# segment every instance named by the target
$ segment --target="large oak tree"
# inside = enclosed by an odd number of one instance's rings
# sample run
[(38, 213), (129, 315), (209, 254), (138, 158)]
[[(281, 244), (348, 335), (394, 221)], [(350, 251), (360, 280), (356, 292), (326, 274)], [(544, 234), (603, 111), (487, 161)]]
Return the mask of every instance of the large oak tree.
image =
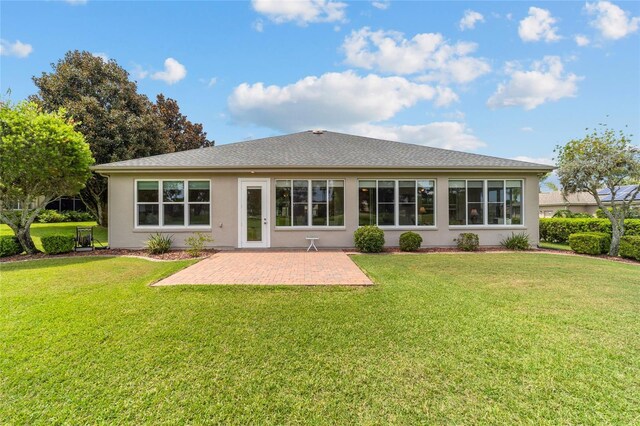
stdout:
[[(156, 106), (145, 95), (138, 93), (137, 84), (129, 79), (129, 73), (113, 60), (106, 61), (85, 51), (69, 51), (62, 59), (52, 65), (52, 72), (32, 78), (39, 91), (32, 99), (48, 111), (54, 111), (61, 107), (65, 108), (68, 115), (78, 122), (77, 128), (85, 137), (98, 164), (118, 161), (198, 147), (205, 144), (206, 136), (201, 125), (193, 125), (180, 112), (176, 101), (159, 96)], [(84, 189), (80, 192), (80, 196), (101, 225), (107, 226), (107, 179), (94, 173)]]

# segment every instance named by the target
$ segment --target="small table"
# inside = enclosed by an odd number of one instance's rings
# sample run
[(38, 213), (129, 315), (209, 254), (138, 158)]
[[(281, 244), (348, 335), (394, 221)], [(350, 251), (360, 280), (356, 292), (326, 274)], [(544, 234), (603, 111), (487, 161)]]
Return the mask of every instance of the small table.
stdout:
[(316, 252), (318, 249), (315, 244), (315, 241), (319, 240), (319, 237), (307, 237), (305, 238), (308, 242), (309, 240), (309, 245), (307, 249), (307, 253), (311, 248), (314, 248)]

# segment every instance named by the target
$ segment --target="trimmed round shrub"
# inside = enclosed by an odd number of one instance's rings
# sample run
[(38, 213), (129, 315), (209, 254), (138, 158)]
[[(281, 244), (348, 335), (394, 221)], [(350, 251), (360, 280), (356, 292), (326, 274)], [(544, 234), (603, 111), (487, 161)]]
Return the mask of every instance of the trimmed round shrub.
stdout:
[(501, 245), (506, 248), (512, 250), (518, 250), (522, 251), (530, 249), (530, 244), (529, 235), (524, 232), (516, 234), (512, 232), (511, 236), (507, 237), (500, 242)]
[(635, 260), (640, 261), (640, 236), (623, 236), (620, 241), (619, 254), (621, 257)]
[(457, 245), (458, 249), (465, 251), (474, 251), (478, 250), (479, 246), (479, 238), (478, 234), (472, 233), (461, 233), (457, 239), (454, 239)]
[(611, 237), (609, 234), (597, 232), (587, 232), (585, 233), (577, 233), (569, 235), (569, 245), (574, 252), (583, 254), (596, 255), (606, 253), (609, 251), (611, 243)]
[(41, 237), (41, 240), (45, 253), (50, 254), (58, 254), (67, 253), (73, 251), (75, 246), (75, 237), (68, 235), (53, 235), (49, 236)]
[(382, 251), (385, 243), (384, 235), (384, 231), (376, 226), (363, 226), (354, 231), (354, 243), (356, 248), (360, 251), (366, 253), (377, 253)]
[(16, 236), (2, 236), (0, 239), (0, 257), (4, 257), (16, 255), (21, 253), (24, 251), (21, 244)]
[(423, 240), (421, 236), (414, 232), (409, 231), (401, 234), (399, 240), (399, 246), (401, 251), (405, 251), (410, 252), (418, 250)]

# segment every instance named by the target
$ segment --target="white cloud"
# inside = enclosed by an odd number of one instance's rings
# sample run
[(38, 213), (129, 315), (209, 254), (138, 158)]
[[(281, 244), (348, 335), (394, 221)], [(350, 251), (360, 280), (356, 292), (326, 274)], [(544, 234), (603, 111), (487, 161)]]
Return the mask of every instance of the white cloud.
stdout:
[(590, 43), (590, 41), (588, 37), (580, 34), (578, 34), (574, 36), (574, 39), (577, 45), (581, 47), (588, 46)]
[(510, 81), (499, 84), (495, 93), (488, 99), (487, 104), (490, 108), (520, 106), (527, 110), (531, 110), (546, 102), (557, 101), (566, 97), (575, 97), (577, 92), (577, 84), (582, 78), (572, 73), (566, 74), (560, 58), (556, 56), (545, 56), (543, 60), (534, 62), (531, 70), (527, 71), (520, 70), (510, 62), (506, 68), (506, 72), (510, 77)]
[(428, 124), (418, 125), (386, 125), (364, 124), (356, 125), (340, 130), (358, 135), (435, 147), (468, 151), (477, 149), (487, 145), (476, 136), (473, 133), (464, 123), (458, 122), (433, 122)]
[(217, 77), (211, 77), (207, 83), (207, 87), (210, 88), (214, 87), (217, 83)]
[(531, 127), (523, 127), (522, 126), (521, 131), (526, 132), (533, 132), (534, 129)]
[(339, 73), (327, 73), (318, 77), (310, 76), (285, 86), (244, 83), (236, 87), (228, 100), (228, 108), (235, 120), (242, 123), (249, 123), (286, 131), (294, 131), (315, 128), (335, 128), (386, 120), (391, 118), (399, 112), (420, 102), (429, 100), (438, 105), (446, 105), (458, 98), (447, 88), (435, 88), (429, 85), (416, 83), (401, 77), (382, 77), (372, 74), (362, 77), (351, 71)]
[(596, 3), (586, 3), (585, 7), (588, 14), (596, 17), (589, 23), (595, 28), (599, 30), (602, 36), (606, 39), (617, 40), (625, 37), (637, 31), (640, 26), (640, 17), (630, 17), (628, 12), (625, 11), (618, 6), (608, 1), (600, 1)]
[(264, 23), (262, 19), (257, 19), (252, 25), (253, 29), (258, 32), (263, 32), (264, 30)]
[(295, 22), (299, 25), (303, 26), (310, 23), (327, 22), (342, 22), (346, 20), (345, 10), (348, 4), (342, 2), (327, 0), (252, 0), (253, 10), (266, 16), (272, 21), (279, 24), (289, 22)]
[(520, 156), (510, 158), (514, 160), (527, 162), (540, 164), (551, 165), (551, 166), (555, 165), (553, 159), (546, 157), (540, 157)]
[(379, 0), (377, 1), (372, 1), (372, 6), (376, 8), (381, 10), (385, 10), (389, 8), (390, 6), (390, 0)]
[(87, 2), (87, 0), (63, 0), (67, 3), (73, 5), (85, 5)]
[(463, 18), (460, 20), (459, 25), (460, 30), (463, 31), (466, 29), (474, 29), (477, 22), (485, 22), (483, 15), (478, 12), (471, 10), (465, 10)]
[(353, 32), (346, 37), (342, 47), (346, 57), (345, 62), (351, 65), (370, 70), (374, 69), (384, 73), (403, 74), (411, 74), (427, 72), (425, 76), (420, 77), (424, 80), (435, 80), (445, 83), (452, 81), (459, 83), (466, 83), (490, 71), (490, 66), (485, 60), (469, 56), (477, 49), (477, 44), (468, 42), (448, 43), (440, 33), (424, 33), (415, 35), (412, 39), (405, 39), (402, 33), (391, 31), (371, 31), (367, 26), (359, 30)]
[(94, 52), (96, 53), (92, 53), (92, 55), (101, 59), (105, 62), (108, 62), (109, 60), (109, 58), (107, 54), (103, 52)]
[(134, 64), (133, 70), (131, 70), (131, 73), (135, 79), (142, 79), (146, 78), (149, 74), (149, 71), (146, 70), (142, 68), (143, 67), (137, 64)]
[(526, 42), (543, 40), (547, 42), (558, 41), (561, 37), (556, 33), (559, 28), (552, 26), (558, 21), (551, 14), (549, 10), (535, 7), (529, 7), (529, 16), (520, 21), (518, 32), (521, 39)]
[(7, 56), (15, 56), (21, 58), (26, 58), (33, 50), (32, 45), (24, 43), (18, 40), (13, 43), (3, 39), (0, 39), (0, 55)]
[(164, 81), (166, 83), (171, 85), (185, 78), (187, 73), (186, 67), (173, 58), (170, 57), (165, 60), (164, 65), (164, 70), (152, 73), (150, 76), (151, 79)]

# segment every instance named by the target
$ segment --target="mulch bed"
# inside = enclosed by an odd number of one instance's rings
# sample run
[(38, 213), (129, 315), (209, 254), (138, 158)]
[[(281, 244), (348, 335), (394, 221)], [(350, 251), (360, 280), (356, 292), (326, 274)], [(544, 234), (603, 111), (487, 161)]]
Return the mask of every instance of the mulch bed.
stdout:
[(56, 255), (50, 255), (43, 253), (39, 253), (31, 255), (23, 254), (0, 258), (0, 263), (17, 261), (21, 261), (43, 259), (50, 259), (72, 257), (101, 256), (123, 256), (138, 257), (150, 259), (167, 261), (191, 259), (202, 259), (215, 254), (218, 250), (211, 249), (203, 250), (200, 256), (196, 258), (192, 257), (186, 250), (172, 250), (167, 253), (157, 255), (151, 254), (146, 250), (112, 249), (102, 249), (100, 250), (73, 252)]

